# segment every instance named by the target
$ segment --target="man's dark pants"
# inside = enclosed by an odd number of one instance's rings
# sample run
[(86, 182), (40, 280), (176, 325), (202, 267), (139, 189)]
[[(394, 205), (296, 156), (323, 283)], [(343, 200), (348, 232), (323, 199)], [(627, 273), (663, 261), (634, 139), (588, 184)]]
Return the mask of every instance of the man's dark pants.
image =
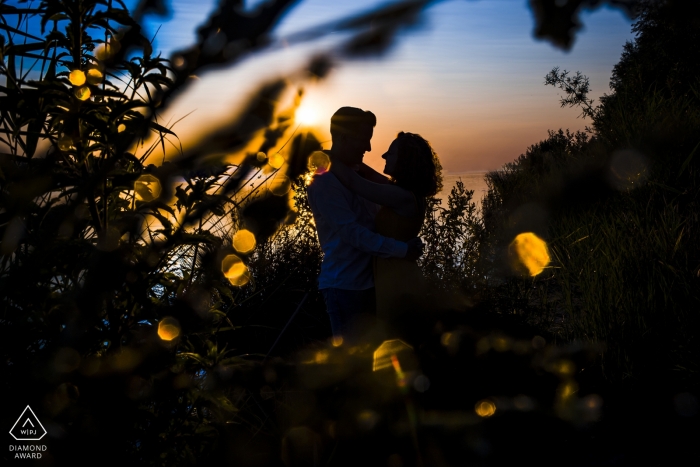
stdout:
[(376, 316), (375, 288), (360, 290), (348, 290), (333, 288), (321, 289), (325, 302), (334, 338), (342, 337), (346, 343), (355, 343), (365, 331), (367, 326)]

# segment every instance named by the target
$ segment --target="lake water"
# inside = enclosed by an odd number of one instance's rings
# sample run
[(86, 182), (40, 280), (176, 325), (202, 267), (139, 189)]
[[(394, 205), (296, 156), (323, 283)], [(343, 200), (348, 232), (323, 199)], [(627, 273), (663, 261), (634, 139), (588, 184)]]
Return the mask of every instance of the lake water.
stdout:
[(456, 174), (443, 175), (443, 190), (436, 196), (442, 200), (442, 206), (447, 206), (447, 198), (452, 189), (459, 180), (461, 180), (467, 190), (474, 190), (473, 201), (477, 203), (477, 208), (481, 208), (481, 202), (486, 193), (488, 188), (484, 178), (487, 172), (484, 171), (480, 172), (468, 172)]

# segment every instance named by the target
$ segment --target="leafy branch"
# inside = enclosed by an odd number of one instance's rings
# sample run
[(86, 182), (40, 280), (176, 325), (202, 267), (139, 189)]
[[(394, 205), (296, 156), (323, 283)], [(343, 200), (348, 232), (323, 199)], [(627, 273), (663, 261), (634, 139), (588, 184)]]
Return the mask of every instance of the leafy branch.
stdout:
[(545, 85), (550, 85), (558, 88), (565, 92), (565, 96), (560, 99), (561, 107), (581, 107), (582, 111), (581, 117), (595, 120), (599, 113), (599, 107), (593, 107), (594, 100), (588, 97), (590, 90), (591, 92), (589, 78), (578, 71), (573, 76), (569, 76), (569, 71), (565, 70), (560, 71), (559, 67), (554, 67), (545, 77)]

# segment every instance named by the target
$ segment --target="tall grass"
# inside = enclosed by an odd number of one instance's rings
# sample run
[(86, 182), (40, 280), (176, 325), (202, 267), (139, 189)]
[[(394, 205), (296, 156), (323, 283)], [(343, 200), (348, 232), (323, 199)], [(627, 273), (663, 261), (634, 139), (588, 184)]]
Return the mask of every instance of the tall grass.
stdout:
[[(685, 387), (699, 383), (698, 341), (693, 330), (697, 329), (700, 304), (699, 272), (700, 260), (698, 210), (698, 165), (694, 155), (700, 139), (700, 108), (695, 97), (667, 98), (653, 91), (640, 103), (628, 108), (625, 96), (609, 100), (594, 136), (551, 131), (548, 139), (529, 148), (523, 156), (500, 171), (487, 174), (489, 192), (484, 203), (484, 220), (489, 233), (482, 254), (496, 258), (487, 266), (503, 279), (497, 294), (514, 308), (529, 314), (530, 320), (557, 332), (562, 338), (605, 343), (601, 362), (608, 377), (616, 381), (647, 382), (659, 376)], [(550, 268), (537, 278), (524, 279), (509, 275), (507, 263), (497, 257), (518, 232), (532, 230), (547, 239), (553, 260)], [(512, 289), (530, 292), (518, 303)]]

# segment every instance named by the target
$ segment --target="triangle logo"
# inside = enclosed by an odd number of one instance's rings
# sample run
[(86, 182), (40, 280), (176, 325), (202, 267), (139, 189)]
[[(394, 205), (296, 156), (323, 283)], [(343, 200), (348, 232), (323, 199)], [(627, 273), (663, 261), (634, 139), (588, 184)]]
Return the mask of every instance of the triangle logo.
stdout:
[(17, 441), (37, 441), (44, 437), (47, 432), (34, 413), (31, 408), (27, 406), (9, 432)]

